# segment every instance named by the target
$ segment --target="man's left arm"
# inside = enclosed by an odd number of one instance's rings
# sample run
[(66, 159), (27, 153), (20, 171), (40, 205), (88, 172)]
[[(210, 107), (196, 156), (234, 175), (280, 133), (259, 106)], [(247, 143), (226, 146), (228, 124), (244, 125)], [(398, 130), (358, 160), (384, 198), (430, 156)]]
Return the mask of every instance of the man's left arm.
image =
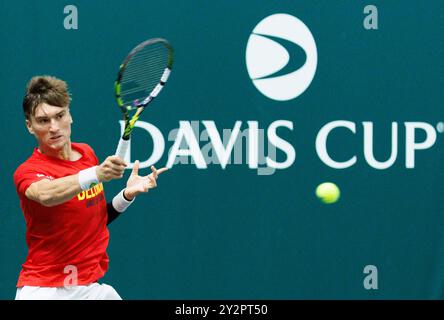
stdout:
[(129, 207), (137, 196), (142, 193), (147, 193), (151, 189), (157, 187), (157, 179), (160, 174), (168, 170), (169, 169), (165, 167), (157, 170), (154, 166), (151, 166), (152, 173), (146, 176), (138, 176), (139, 165), (139, 161), (137, 160), (134, 165), (133, 169), (129, 178), (127, 182), (126, 187), (113, 198), (112, 202), (107, 203), (107, 210), (108, 216), (107, 225), (113, 221), (123, 212)]

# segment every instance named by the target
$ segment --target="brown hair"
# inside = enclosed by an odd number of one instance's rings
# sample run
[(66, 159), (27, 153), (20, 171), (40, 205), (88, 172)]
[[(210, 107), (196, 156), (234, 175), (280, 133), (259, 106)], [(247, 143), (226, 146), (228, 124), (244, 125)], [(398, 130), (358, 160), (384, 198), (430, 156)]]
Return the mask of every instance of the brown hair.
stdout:
[(46, 103), (54, 106), (63, 107), (68, 107), (71, 99), (66, 82), (57, 78), (50, 76), (35, 76), (28, 82), (25, 96), (23, 100), (23, 109), (25, 118), (29, 120), (31, 115), (34, 115), (36, 108), (42, 103)]

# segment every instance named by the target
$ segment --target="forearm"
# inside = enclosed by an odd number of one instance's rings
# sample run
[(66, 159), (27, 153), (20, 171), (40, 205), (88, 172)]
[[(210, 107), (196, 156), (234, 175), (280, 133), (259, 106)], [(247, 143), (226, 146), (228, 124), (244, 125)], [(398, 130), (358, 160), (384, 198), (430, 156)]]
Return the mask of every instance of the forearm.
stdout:
[(121, 213), (122, 212), (118, 212), (113, 206), (111, 202), (107, 203), (107, 225), (108, 225), (118, 217)]
[(125, 189), (120, 192), (113, 198), (112, 202), (107, 203), (107, 225), (108, 225), (118, 217), (123, 212), (131, 205), (135, 198), (131, 199), (127, 199), (125, 195)]
[(53, 180), (42, 180), (31, 184), (25, 192), (26, 197), (48, 207), (58, 205), (68, 201), (82, 191), (90, 188), (95, 184), (112, 180), (113, 179), (119, 179), (123, 177), (123, 173), (126, 165), (118, 156), (111, 156), (106, 158), (104, 162), (100, 165), (81, 170), (77, 174)]
[(49, 207), (58, 205), (70, 200), (75, 196), (82, 191), (81, 187), (78, 180), (78, 174), (73, 174), (75, 175), (68, 176), (50, 181), (51, 180), (44, 180), (40, 181), (35, 185), (31, 185), (26, 192), (26, 195), (31, 199), (40, 203), (45, 206)]

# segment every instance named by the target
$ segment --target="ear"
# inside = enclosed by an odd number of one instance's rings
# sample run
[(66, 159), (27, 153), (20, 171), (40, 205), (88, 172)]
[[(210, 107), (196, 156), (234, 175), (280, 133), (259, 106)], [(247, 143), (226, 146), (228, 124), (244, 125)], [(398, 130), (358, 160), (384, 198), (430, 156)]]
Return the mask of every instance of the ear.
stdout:
[(28, 119), (25, 120), (27, 128), (30, 134), (34, 134), (34, 131), (32, 127), (31, 121)]

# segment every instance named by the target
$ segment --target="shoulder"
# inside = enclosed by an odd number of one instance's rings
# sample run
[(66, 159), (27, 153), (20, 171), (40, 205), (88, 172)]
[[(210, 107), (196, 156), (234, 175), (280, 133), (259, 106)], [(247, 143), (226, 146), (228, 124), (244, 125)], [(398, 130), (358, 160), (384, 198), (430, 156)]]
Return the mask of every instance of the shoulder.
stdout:
[(30, 184), (27, 182), (39, 181), (37, 180), (46, 179), (52, 180), (54, 179), (48, 164), (38, 160), (32, 157), (30, 157), (15, 170), (13, 176), (13, 181), (17, 188), (24, 185), (28, 186)]
[(41, 167), (42, 162), (40, 161), (39, 161), (32, 156), (28, 158), (28, 159), (18, 166), (14, 172), (14, 177), (19, 176), (27, 172), (32, 171), (36, 171), (40, 169)]
[(29, 169), (33, 167), (27, 163), (29, 162), (25, 161), (25, 162), (21, 164), (21, 165), (17, 167), (13, 174), (13, 175), (14, 180), (18, 180), (16, 179), (21, 176), (21, 175), (29, 170)]

